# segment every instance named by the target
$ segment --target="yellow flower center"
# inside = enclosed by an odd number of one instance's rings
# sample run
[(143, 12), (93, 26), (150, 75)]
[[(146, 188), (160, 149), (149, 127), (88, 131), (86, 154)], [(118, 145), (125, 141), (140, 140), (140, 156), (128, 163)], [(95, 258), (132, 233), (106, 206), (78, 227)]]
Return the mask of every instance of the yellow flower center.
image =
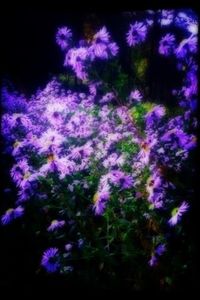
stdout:
[(14, 144), (13, 145), (14, 149), (15, 148), (19, 146), (20, 142), (16, 140)]
[(96, 203), (99, 197), (98, 192), (96, 192), (93, 197), (93, 202)]
[(47, 161), (50, 162), (51, 162), (55, 160), (55, 155), (54, 154), (50, 154), (49, 156), (48, 154)]
[(26, 179), (30, 177), (30, 172), (26, 172), (23, 177), (23, 179)]

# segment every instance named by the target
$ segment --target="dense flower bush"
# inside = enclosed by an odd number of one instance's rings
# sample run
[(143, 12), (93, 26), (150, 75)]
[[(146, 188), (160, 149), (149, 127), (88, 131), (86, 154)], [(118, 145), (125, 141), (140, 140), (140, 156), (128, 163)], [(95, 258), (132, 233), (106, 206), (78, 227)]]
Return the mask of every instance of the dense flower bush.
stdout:
[(105, 26), (99, 29), (91, 40), (82, 40), (74, 46), (72, 30), (67, 27), (59, 28), (55, 40), (64, 53), (64, 64), (71, 75), (72, 70), (79, 81), (79, 89), (66, 88), (57, 78), (53, 78), (43, 90), (39, 90), (29, 99), (22, 95), (11, 92), (6, 86), (2, 90), (4, 114), (2, 120), (2, 131), (4, 138), (5, 152), (12, 156), (15, 162), (10, 171), (10, 175), (18, 190), (15, 206), (7, 210), (1, 217), (1, 225), (6, 225), (21, 217), (26, 223), (26, 210), (36, 215), (33, 230), (48, 240), (47, 248), (42, 251), (40, 265), (48, 272), (77, 273), (89, 267), (102, 272), (115, 276), (120, 265), (130, 264), (131, 276), (143, 269), (157, 268), (167, 252), (172, 230), (179, 236), (182, 226), (182, 218), (187, 218), (187, 212), (192, 207), (191, 194), (181, 184), (180, 174), (188, 167), (196, 144), (195, 130), (197, 126), (195, 111), (197, 103), (197, 65), (196, 61), (197, 43), (197, 21), (195, 16), (186, 11), (161, 10), (156, 12), (150, 11), (145, 12), (145, 18), (134, 20), (130, 25), (124, 41), (130, 48), (140, 47), (151, 35), (152, 28), (157, 25), (162, 33), (157, 48), (158, 55), (170, 57), (176, 60), (177, 70), (183, 75), (182, 87), (171, 92), (177, 99), (176, 110), (172, 112), (164, 105), (146, 98), (142, 90), (136, 86), (132, 86), (125, 81), (103, 80), (108, 69), (119, 75), (117, 55), (120, 51), (119, 47), (112, 39)]

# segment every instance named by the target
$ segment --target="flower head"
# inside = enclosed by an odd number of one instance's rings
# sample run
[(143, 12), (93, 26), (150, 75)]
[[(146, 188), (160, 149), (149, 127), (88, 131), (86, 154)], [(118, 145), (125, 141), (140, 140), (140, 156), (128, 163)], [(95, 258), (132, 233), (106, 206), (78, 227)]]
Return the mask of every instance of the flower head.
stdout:
[(188, 203), (184, 201), (183, 201), (181, 205), (179, 206), (181, 207), (177, 207), (173, 209), (172, 213), (172, 217), (169, 219), (168, 223), (170, 226), (174, 226), (175, 225), (180, 221), (183, 214), (188, 211), (189, 207)]
[(71, 30), (67, 27), (61, 27), (63, 28), (59, 28), (56, 35), (56, 41), (59, 46), (60, 46), (62, 50), (66, 50), (67, 49), (69, 45), (69, 41), (72, 36)]
[(8, 209), (5, 213), (1, 218), (1, 221), (3, 225), (7, 225), (8, 224), (13, 220), (17, 218), (22, 216), (24, 213), (24, 208), (21, 206), (17, 206), (19, 207), (14, 208), (16, 209), (12, 208)]
[(159, 46), (159, 53), (165, 56), (167, 56), (172, 53), (173, 53), (175, 41), (175, 36), (173, 34), (169, 34), (169, 33), (167, 34), (163, 37), (162, 38), (160, 41)]
[(58, 262), (58, 249), (56, 248), (49, 248), (44, 252), (42, 257), (41, 264), (47, 271), (48, 272), (56, 272), (60, 266)]
[(130, 100), (137, 100), (135, 101), (140, 102), (142, 98), (142, 96), (139, 90), (135, 89), (134, 91), (131, 91), (130, 96), (129, 95)]
[(147, 25), (141, 22), (136, 22), (132, 25), (130, 25), (130, 28), (127, 34), (127, 38), (126, 39), (129, 46), (134, 46), (144, 41), (146, 37), (147, 31)]
[(58, 229), (63, 227), (65, 225), (65, 221), (64, 220), (60, 221), (56, 220), (53, 220), (50, 225), (47, 229), (47, 231), (54, 231)]
[(95, 43), (96, 42), (105, 42), (105, 43), (109, 42), (110, 36), (108, 32), (107, 31), (106, 27), (104, 25), (94, 36)]

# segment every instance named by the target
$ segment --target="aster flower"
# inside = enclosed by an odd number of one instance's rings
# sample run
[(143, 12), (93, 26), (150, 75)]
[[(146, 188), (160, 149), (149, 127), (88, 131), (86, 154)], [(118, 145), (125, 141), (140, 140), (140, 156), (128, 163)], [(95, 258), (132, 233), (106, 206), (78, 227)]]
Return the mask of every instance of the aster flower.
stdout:
[(166, 253), (166, 245), (165, 244), (161, 244), (157, 246), (155, 250), (155, 254), (158, 254), (156, 255), (161, 256), (165, 251)]
[(187, 29), (191, 34), (196, 35), (198, 34), (198, 24), (195, 20), (194, 22), (189, 23), (187, 27)]
[(130, 94), (129, 99), (132, 100), (137, 100), (135, 101), (140, 102), (142, 98), (142, 96), (139, 90), (135, 89), (137, 90), (132, 91)]
[(146, 37), (147, 31), (147, 27), (144, 23), (140, 22), (136, 22), (132, 25), (130, 25), (130, 28), (127, 34), (127, 38), (126, 39), (129, 46), (134, 46), (144, 41)]
[(67, 251), (71, 251), (72, 247), (73, 247), (72, 244), (69, 243), (65, 245), (65, 250)]
[(40, 138), (38, 140), (39, 149), (39, 153), (41, 153), (51, 151), (59, 151), (59, 146), (63, 143), (65, 139), (63, 135), (62, 135), (57, 131), (50, 128), (45, 132), (44, 132)]
[(116, 56), (118, 54), (119, 48), (116, 43), (113, 42), (108, 44), (108, 49), (110, 50), (111, 56)]
[(145, 115), (145, 119), (147, 127), (151, 127), (165, 115), (165, 108), (163, 106), (159, 105), (156, 106), (152, 109)]
[(14, 208), (16, 209), (12, 208), (8, 209), (5, 213), (1, 218), (1, 221), (3, 225), (7, 225), (8, 224), (13, 220), (17, 218), (22, 216), (24, 213), (24, 208), (21, 206), (17, 206), (19, 207)]
[(172, 212), (172, 216), (169, 220), (168, 223), (170, 226), (174, 226), (180, 221), (183, 214), (188, 211), (189, 207), (188, 203), (184, 201), (183, 201), (181, 205), (178, 207), (174, 208)]
[(168, 26), (173, 22), (174, 16), (174, 11), (172, 10), (162, 10), (161, 13), (161, 17), (160, 22), (161, 26)]
[(162, 38), (159, 43), (159, 53), (165, 56), (167, 56), (171, 54), (172, 53), (173, 53), (175, 45), (175, 36), (173, 34), (169, 34), (169, 33), (167, 34), (163, 37)]
[(96, 215), (102, 215), (104, 213), (106, 206), (107, 201), (109, 200), (110, 196), (109, 192), (104, 190), (100, 190), (102, 191), (99, 191), (94, 195), (93, 200), (94, 201), (93, 210), (94, 210)]
[(48, 232), (53, 231), (54, 231), (58, 229), (63, 227), (65, 225), (65, 221), (64, 220), (60, 221), (56, 220), (53, 220), (50, 225), (47, 229), (47, 231), (50, 231)]
[(115, 98), (114, 93), (112, 92), (108, 92), (110, 93), (106, 93), (100, 100), (99, 103), (107, 103), (111, 102), (111, 100)]
[(161, 244), (157, 246), (154, 250), (151, 256), (151, 259), (149, 261), (149, 265), (152, 267), (156, 266), (158, 263), (158, 257), (162, 255), (166, 250), (166, 246), (165, 244)]
[(133, 178), (129, 175), (125, 175), (125, 173), (121, 171), (119, 171), (115, 170), (117, 171), (112, 171), (109, 175), (109, 176), (111, 182), (112, 183), (117, 186), (121, 187), (123, 189), (127, 189), (132, 187), (133, 185)]
[(56, 41), (59, 46), (60, 46), (62, 50), (66, 50), (67, 49), (69, 45), (69, 41), (72, 36), (71, 30), (67, 27), (61, 27), (63, 28), (59, 28), (56, 35)]
[(178, 13), (175, 19), (175, 24), (180, 27), (184, 29), (190, 31), (188, 32), (196, 33), (197, 29), (196, 28), (192, 28), (192, 26), (197, 24), (197, 19), (196, 15), (187, 14), (186, 12), (182, 11)]
[(107, 31), (106, 27), (104, 25), (94, 36), (94, 41), (96, 42), (100, 42), (98, 41), (106, 43), (109, 42), (110, 36), (108, 32)]
[(151, 267), (155, 266), (158, 262), (158, 260), (156, 256), (154, 255), (152, 255), (150, 261), (149, 259), (149, 264)]
[(56, 248), (49, 248), (44, 252), (42, 257), (41, 264), (49, 273), (56, 272), (59, 268), (60, 264), (58, 262), (58, 249)]
[(181, 42), (175, 50), (175, 54), (177, 58), (186, 58), (189, 52), (190, 53), (196, 53), (197, 51), (197, 36), (191, 35), (190, 37), (181, 41)]

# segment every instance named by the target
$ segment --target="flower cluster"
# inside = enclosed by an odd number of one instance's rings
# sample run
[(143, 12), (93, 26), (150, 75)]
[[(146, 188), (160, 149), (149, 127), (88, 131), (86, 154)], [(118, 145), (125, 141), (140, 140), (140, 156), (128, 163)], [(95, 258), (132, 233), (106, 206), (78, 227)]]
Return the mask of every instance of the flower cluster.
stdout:
[[(127, 104), (116, 105), (118, 94), (113, 90), (97, 93), (103, 82), (90, 81), (87, 73), (96, 59), (107, 60), (117, 55), (118, 47), (112, 40), (106, 28), (102, 28), (94, 35), (92, 40), (79, 43), (79, 47), (71, 46), (72, 31), (67, 27), (59, 28), (55, 40), (65, 53), (65, 66), (70, 66), (80, 80), (88, 80), (88, 92), (80, 92), (64, 88), (54, 77), (43, 90), (39, 90), (27, 101), (24, 97), (4, 89), (3, 93), (4, 113), (2, 119), (2, 133), (5, 141), (6, 151), (13, 157), (15, 162), (10, 171), (10, 175), (18, 190), (15, 207), (7, 210), (0, 219), (3, 226), (23, 215), (28, 207), (27, 202), (31, 205), (37, 204), (38, 211), (43, 217), (42, 230), (50, 236), (58, 237), (59, 243), (55, 237), (55, 245), (45, 250), (42, 256), (41, 265), (49, 272), (69, 273), (74, 269), (70, 262), (72, 257), (78, 253), (84, 257), (85, 249), (89, 249), (89, 253), (96, 253), (91, 245), (102, 241), (105, 251), (111, 251), (113, 240), (119, 242), (131, 232), (137, 232), (141, 224), (148, 224), (148, 219), (157, 219), (169, 229), (181, 221), (182, 215), (188, 211), (190, 205), (185, 201), (173, 199), (171, 191), (176, 189), (173, 179), (165, 177), (165, 170), (172, 169), (175, 173), (181, 170), (196, 145), (196, 137), (188, 130), (190, 122), (193, 117), (194, 105), (197, 94), (197, 67), (194, 56), (196, 52), (196, 25), (187, 19), (186, 26), (191, 35), (177, 45), (174, 34), (168, 33), (162, 37), (158, 46), (159, 52), (163, 56), (176, 55), (178, 68), (187, 67), (183, 87), (173, 93), (181, 98), (180, 106), (185, 108), (184, 113), (176, 116), (170, 116), (165, 106), (147, 102), (144, 95), (134, 86), (127, 96)], [(144, 41), (147, 34), (148, 27), (151, 23), (149, 19), (144, 22), (134, 22), (127, 35), (127, 43), (132, 47)], [(162, 234), (162, 241), (153, 245), (144, 256), (151, 266), (158, 264), (158, 258), (167, 250), (167, 239), (161, 228), (155, 232), (159, 240)], [(92, 228), (98, 218), (106, 221), (106, 227), (95, 227), (98, 235), (92, 243), (86, 231)], [(160, 25), (166, 27), (173, 22), (173, 11), (161, 11)], [(119, 220), (127, 217), (128, 229), (123, 227), (124, 235), (118, 236)], [(113, 227), (113, 237), (107, 236)], [(110, 218), (117, 223), (108, 224)]]
[(116, 43), (112, 41), (108, 32), (105, 26), (104, 26), (94, 35), (92, 41), (84, 41), (80, 42), (78, 47), (71, 47), (71, 49), (68, 49), (70, 39), (72, 35), (71, 30), (66, 27), (60, 28), (59, 29), (56, 36), (56, 40), (58, 44), (62, 50), (67, 50), (65, 57), (64, 66), (70, 66), (73, 70), (78, 78), (82, 80), (88, 79), (88, 68), (90, 67), (91, 63), (98, 59), (103, 60), (107, 60), (112, 57), (116, 56), (118, 52), (118, 47)]

